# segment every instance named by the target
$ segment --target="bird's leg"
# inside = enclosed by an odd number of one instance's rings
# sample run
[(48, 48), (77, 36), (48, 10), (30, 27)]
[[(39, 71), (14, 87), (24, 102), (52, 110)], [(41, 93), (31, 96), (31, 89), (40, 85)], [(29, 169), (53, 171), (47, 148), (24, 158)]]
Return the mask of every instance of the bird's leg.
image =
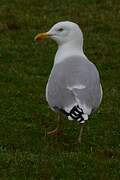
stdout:
[(50, 135), (60, 135), (64, 133), (62, 133), (63, 127), (63, 118), (62, 120), (63, 117), (61, 113), (58, 114), (58, 118), (57, 127), (53, 130), (48, 132), (47, 134)]
[(84, 125), (85, 124), (81, 124), (80, 132), (78, 138), (78, 143), (81, 144), (82, 136)]

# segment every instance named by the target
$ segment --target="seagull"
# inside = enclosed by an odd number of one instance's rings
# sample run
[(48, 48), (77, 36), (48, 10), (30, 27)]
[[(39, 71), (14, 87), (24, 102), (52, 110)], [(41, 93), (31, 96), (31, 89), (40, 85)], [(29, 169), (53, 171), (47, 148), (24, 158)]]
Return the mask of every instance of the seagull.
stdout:
[(83, 34), (80, 28), (76, 23), (68, 21), (63, 21), (55, 24), (49, 31), (44, 33), (40, 33), (35, 36), (35, 39), (38, 43), (47, 38), (51, 38), (53, 40), (58, 44), (58, 48), (55, 57), (53, 65), (48, 81), (46, 88), (46, 99), (50, 108), (54, 111), (58, 113), (58, 124), (55, 130), (48, 132), (49, 135), (59, 134), (61, 126), (62, 118), (63, 115), (67, 117), (69, 121), (70, 120), (76, 121), (77, 123), (81, 125), (80, 132), (78, 138), (78, 142), (81, 143), (81, 139), (83, 130), (83, 126), (87, 121), (91, 113), (95, 112), (101, 103), (103, 93), (102, 88), (100, 81), (99, 73), (96, 67), (86, 56), (83, 51)]

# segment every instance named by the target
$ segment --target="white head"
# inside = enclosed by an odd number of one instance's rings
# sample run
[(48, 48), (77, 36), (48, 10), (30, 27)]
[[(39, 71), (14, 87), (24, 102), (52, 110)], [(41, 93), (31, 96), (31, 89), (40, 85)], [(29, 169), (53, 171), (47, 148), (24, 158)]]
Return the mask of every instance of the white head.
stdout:
[(83, 46), (83, 37), (82, 32), (78, 25), (72, 22), (68, 21), (64, 21), (60, 22), (54, 25), (49, 31), (45, 33), (41, 33), (36, 36), (35, 39), (36, 41), (40, 41), (46, 38), (47, 37), (49, 37), (57, 42), (58, 45), (62, 45), (69, 42), (69, 43), (72, 42), (80, 45)]

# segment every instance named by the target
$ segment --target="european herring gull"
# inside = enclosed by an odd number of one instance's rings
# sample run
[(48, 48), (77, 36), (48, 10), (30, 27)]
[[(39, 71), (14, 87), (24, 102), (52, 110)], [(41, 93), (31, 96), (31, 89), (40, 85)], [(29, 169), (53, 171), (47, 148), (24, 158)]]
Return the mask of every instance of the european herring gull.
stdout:
[[(99, 106), (101, 102), (102, 98), (102, 87), (100, 81), (99, 73), (96, 67), (86, 56), (83, 51), (83, 35), (81, 30), (79, 26), (75, 23), (68, 21), (64, 21), (56, 24), (46, 33), (41, 33), (35, 36), (35, 40), (39, 42), (40, 41), (48, 37), (56, 41), (58, 45), (58, 49), (55, 56), (54, 63), (53, 67), (50, 74), (46, 88), (46, 99), (51, 109), (55, 111), (59, 114), (63, 114), (68, 117), (69, 120), (73, 120), (80, 123), (82, 125), (87, 121), (90, 114), (95, 111)], [(56, 129), (47, 134), (55, 134), (59, 132), (60, 122)], [(79, 133), (78, 141), (80, 144), (83, 127), (81, 125), (80, 135)]]

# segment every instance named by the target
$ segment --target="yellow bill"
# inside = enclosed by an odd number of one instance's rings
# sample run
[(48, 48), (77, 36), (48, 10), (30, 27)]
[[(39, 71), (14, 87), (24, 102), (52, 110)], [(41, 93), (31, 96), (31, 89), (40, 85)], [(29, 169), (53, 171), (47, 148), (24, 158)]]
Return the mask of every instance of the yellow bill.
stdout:
[(40, 42), (49, 36), (47, 32), (45, 33), (40, 33), (37, 35), (36, 35), (34, 39), (36, 40), (34, 41)]

